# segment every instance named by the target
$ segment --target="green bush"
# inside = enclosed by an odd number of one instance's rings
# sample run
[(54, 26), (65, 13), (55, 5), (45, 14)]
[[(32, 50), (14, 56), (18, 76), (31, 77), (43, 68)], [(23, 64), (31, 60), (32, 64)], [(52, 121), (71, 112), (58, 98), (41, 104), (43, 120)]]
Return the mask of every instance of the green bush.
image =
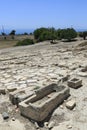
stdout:
[(35, 38), (37, 42), (48, 40), (52, 40), (56, 39), (56, 30), (53, 28), (38, 28), (40, 29), (36, 29), (34, 32), (34, 38)]
[(78, 33), (79, 37), (83, 37), (83, 32), (80, 32)]
[(66, 29), (62, 29), (60, 35), (61, 40), (62, 39), (66, 39), (66, 40), (70, 41), (77, 37), (77, 32), (72, 28), (68, 28)]
[(61, 29), (55, 30), (55, 28), (38, 28), (40, 29), (36, 29), (34, 32), (34, 37), (37, 42), (48, 40), (52, 40), (52, 41), (56, 39), (61, 40), (61, 39), (65, 39), (69, 41), (70, 41), (77, 37), (77, 33), (73, 28)]
[(87, 31), (83, 31), (85, 32), (79, 32), (79, 35), (81, 38), (82, 36), (85, 41), (87, 36)]
[(83, 34), (83, 39), (85, 40), (87, 36), (87, 31), (84, 31)]
[(34, 42), (32, 39), (25, 39), (21, 41), (18, 41), (16, 45), (17, 46), (31, 45), (35, 43)]

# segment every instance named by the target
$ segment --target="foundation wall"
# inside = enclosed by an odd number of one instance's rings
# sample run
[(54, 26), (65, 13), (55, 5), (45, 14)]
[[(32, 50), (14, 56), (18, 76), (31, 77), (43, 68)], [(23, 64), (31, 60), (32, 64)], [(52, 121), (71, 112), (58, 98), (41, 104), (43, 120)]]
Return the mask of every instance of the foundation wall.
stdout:
[(50, 98), (44, 102), (43, 102), (39, 105), (32, 104), (34, 103), (29, 101), (33, 101), (31, 99), (35, 98), (35, 96), (33, 96), (26, 100), (20, 103), (19, 106), (20, 110), (22, 115), (32, 119), (38, 122), (40, 122), (46, 119), (49, 114), (61, 103), (69, 96), (69, 88), (65, 87), (64, 90), (58, 92), (58, 91), (54, 93), (54, 95)]

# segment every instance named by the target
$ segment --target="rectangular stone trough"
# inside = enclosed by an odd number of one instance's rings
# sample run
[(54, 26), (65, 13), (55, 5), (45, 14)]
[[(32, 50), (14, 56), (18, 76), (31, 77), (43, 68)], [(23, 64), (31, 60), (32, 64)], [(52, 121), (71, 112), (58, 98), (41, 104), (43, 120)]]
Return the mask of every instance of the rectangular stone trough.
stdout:
[(15, 105), (18, 105), (18, 103), (28, 98), (34, 94), (34, 92), (29, 90), (31, 89), (29, 88), (25, 88), (17, 90), (13, 92), (10, 92), (9, 94), (9, 98), (11, 102)]
[(45, 120), (52, 111), (61, 103), (69, 96), (69, 89), (68, 87), (63, 85), (59, 86), (56, 84), (52, 84), (50, 85), (49, 85), (36, 91), (36, 93), (32, 96), (25, 100), (20, 103), (19, 104), (20, 111), (22, 115), (33, 120), (38, 121), (36, 122), (41, 122)]
[(82, 80), (77, 78), (73, 78), (69, 80), (68, 81), (68, 86), (76, 89), (82, 86)]

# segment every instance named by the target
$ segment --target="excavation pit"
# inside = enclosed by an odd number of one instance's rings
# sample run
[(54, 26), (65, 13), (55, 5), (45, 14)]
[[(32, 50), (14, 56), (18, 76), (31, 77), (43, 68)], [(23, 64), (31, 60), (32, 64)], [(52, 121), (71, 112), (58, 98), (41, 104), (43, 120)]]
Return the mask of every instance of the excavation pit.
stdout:
[(68, 87), (63, 85), (59, 86), (56, 84), (53, 84), (49, 85), (36, 91), (34, 95), (33, 95), (27, 99), (25, 100), (20, 103), (19, 104), (20, 111), (22, 115), (33, 120), (38, 121), (36, 122), (41, 122), (45, 120), (52, 111), (60, 104), (69, 96), (69, 89)]

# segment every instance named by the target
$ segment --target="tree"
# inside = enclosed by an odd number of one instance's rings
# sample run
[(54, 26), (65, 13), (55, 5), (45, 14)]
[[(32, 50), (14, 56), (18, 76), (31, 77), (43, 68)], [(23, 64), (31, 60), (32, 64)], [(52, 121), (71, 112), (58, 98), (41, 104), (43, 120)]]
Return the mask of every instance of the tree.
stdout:
[(83, 31), (85, 32), (79, 32), (79, 36), (83, 38), (85, 41), (87, 36), (87, 31)]
[(14, 30), (13, 30), (8, 34), (11, 35), (12, 39), (14, 39), (14, 36), (16, 31)]
[(34, 32), (34, 36), (35, 38), (38, 42), (48, 40), (52, 40), (56, 39), (56, 30), (53, 28), (38, 28), (40, 29), (36, 29)]
[(1, 33), (4, 39), (6, 40), (6, 33), (3, 32)]
[(60, 38), (63, 39), (68, 39), (66, 40), (70, 41), (77, 37), (77, 32), (72, 28), (68, 28), (66, 29), (62, 29), (60, 34)]
[(23, 35), (28, 35), (27, 31), (26, 33), (25, 31)]
[(39, 28), (34, 31), (34, 37), (37, 41), (39, 38), (41, 34), (42, 36), (42, 33), (47, 31), (47, 28), (41, 27), (43, 28)]
[(83, 34), (83, 39), (86, 40), (87, 32), (87, 31), (84, 31)]
[(17, 31), (13, 30), (12, 30), (9, 35), (15, 35), (15, 32)]
[(63, 36), (62, 37), (62, 33), (63, 29), (58, 29), (56, 32), (56, 36), (58, 40), (61, 40)]

